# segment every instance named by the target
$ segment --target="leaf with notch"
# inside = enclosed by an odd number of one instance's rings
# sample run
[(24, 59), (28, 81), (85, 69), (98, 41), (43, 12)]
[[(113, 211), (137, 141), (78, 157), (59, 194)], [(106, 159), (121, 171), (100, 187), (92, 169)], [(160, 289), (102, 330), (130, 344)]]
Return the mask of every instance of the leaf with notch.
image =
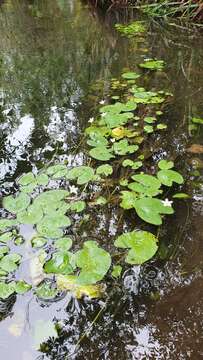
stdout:
[(184, 181), (184, 180), (181, 174), (180, 174), (176, 171), (172, 170), (168, 169), (170, 170), (160, 170), (157, 174), (157, 176), (161, 183), (166, 186), (170, 187), (173, 185), (173, 181), (174, 182), (178, 184), (182, 184)]
[(153, 257), (155, 254), (158, 248), (157, 243), (157, 239), (152, 233), (145, 231), (133, 231), (131, 232), (125, 233), (118, 237), (116, 241), (114, 242), (115, 246), (119, 248), (130, 249), (126, 257), (125, 261), (130, 264), (142, 264)]
[(151, 224), (157, 225), (161, 225), (162, 224), (162, 220), (161, 215), (164, 214), (173, 214), (174, 212), (173, 208), (170, 206), (164, 206), (161, 200), (160, 199), (150, 198), (142, 198), (138, 200), (134, 203), (134, 207), (136, 211), (138, 216), (143, 220)]
[(77, 279), (77, 284), (81, 284), (85, 285), (94, 284), (99, 281), (102, 280), (108, 271), (111, 265), (111, 258), (110, 254), (103, 249), (99, 247), (95, 241), (86, 241), (83, 246), (83, 249), (78, 251), (76, 254), (76, 264), (81, 270), (79, 275)]

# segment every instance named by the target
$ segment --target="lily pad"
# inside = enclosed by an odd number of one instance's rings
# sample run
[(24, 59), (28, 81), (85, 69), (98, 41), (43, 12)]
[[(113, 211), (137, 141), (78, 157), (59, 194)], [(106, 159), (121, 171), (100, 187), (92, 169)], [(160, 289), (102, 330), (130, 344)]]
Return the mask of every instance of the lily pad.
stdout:
[(181, 174), (180, 174), (176, 171), (172, 170), (168, 169), (170, 170), (160, 170), (157, 174), (157, 176), (161, 183), (166, 186), (170, 186), (169, 187), (173, 185), (173, 181), (174, 182), (178, 184), (182, 184), (184, 181), (184, 180)]
[(124, 79), (128, 80), (132, 80), (132, 79), (134, 80), (140, 77), (140, 74), (139, 74), (135, 72), (125, 72), (127, 73), (123, 73), (122, 76)]
[(11, 240), (12, 240), (14, 236), (12, 232), (7, 232), (1, 235), (0, 236), (0, 243), (6, 243)]
[(77, 178), (77, 183), (78, 185), (82, 185), (88, 183), (88, 182), (93, 180), (94, 178), (94, 171), (91, 167), (87, 166), (78, 166), (80, 167), (76, 167), (68, 171), (68, 173), (66, 176), (67, 179), (70, 180), (76, 180)]
[(153, 70), (159, 70), (159, 71), (163, 69), (164, 67), (164, 61), (162, 60), (153, 60), (149, 59), (151, 60), (145, 60), (145, 62), (138, 65), (142, 68)]
[(102, 161), (107, 161), (114, 157), (114, 156), (111, 151), (112, 151), (112, 150), (102, 146), (98, 147), (96, 147), (92, 149), (89, 151), (89, 155), (95, 159)]
[(17, 214), (17, 220), (22, 224), (34, 224), (32, 225), (39, 223), (43, 216), (43, 211), (41, 207), (37, 204), (34, 201), (34, 203), (30, 205), (27, 209), (22, 211)]
[(29, 291), (32, 287), (31, 285), (22, 280), (21, 280), (17, 282), (15, 286), (15, 292), (18, 294), (22, 294), (20, 295), (24, 294)]
[(49, 238), (58, 238), (62, 237), (63, 233), (63, 231), (61, 228), (67, 227), (71, 225), (71, 222), (69, 218), (61, 213), (56, 211), (56, 212), (49, 215), (45, 215), (41, 222), (37, 224), (37, 230), (40, 235)]
[(48, 167), (47, 171), (46, 171), (48, 175), (55, 179), (60, 178), (62, 178), (66, 176), (68, 171), (67, 166), (62, 164), (56, 164), (58, 165), (53, 165), (49, 167)]
[(15, 292), (15, 283), (13, 282), (8, 283), (2, 282), (0, 282), (0, 298), (4, 300), (6, 299)]
[(70, 208), (70, 210), (78, 213), (83, 211), (86, 207), (86, 205), (85, 201), (79, 200), (77, 201), (76, 201), (73, 203), (71, 203)]
[(36, 295), (40, 298), (44, 300), (50, 300), (55, 298), (57, 294), (58, 290), (54, 287), (50, 281), (44, 281), (40, 284), (39, 284), (35, 290)]
[(28, 172), (30, 173), (27, 173), (21, 176), (17, 181), (18, 184), (24, 186), (28, 185), (34, 182), (35, 182), (35, 177), (33, 173), (32, 172)]
[(47, 242), (47, 239), (43, 237), (37, 236), (33, 238), (32, 239), (31, 241), (32, 247), (37, 248), (43, 247)]
[(161, 215), (164, 214), (173, 214), (174, 212), (173, 208), (170, 206), (164, 206), (161, 200), (160, 199), (152, 198), (142, 198), (135, 201), (134, 206), (138, 216), (143, 220), (151, 224), (157, 225), (161, 225), (162, 224), (162, 220)]
[(67, 290), (73, 293), (77, 299), (81, 299), (83, 296), (87, 296), (92, 299), (101, 297), (103, 293), (103, 287), (101, 284), (93, 285), (81, 285), (77, 283), (77, 276), (71, 275), (57, 275), (57, 288), (60, 290)]
[(78, 251), (76, 254), (76, 263), (77, 267), (82, 268), (76, 282), (77, 284), (86, 285), (94, 284), (99, 281), (102, 280), (105, 275), (108, 271), (110, 267), (111, 263), (111, 257), (108, 252), (99, 247), (95, 241), (86, 241), (83, 246), (83, 249)]
[(166, 170), (170, 169), (174, 167), (174, 163), (173, 161), (161, 160), (158, 162), (158, 167), (162, 170)]
[(118, 155), (125, 155), (129, 153), (129, 154), (133, 153), (139, 149), (139, 146), (137, 145), (129, 145), (128, 141), (125, 139), (123, 139), (118, 142), (114, 143), (113, 148), (114, 152)]
[(63, 252), (65, 252), (69, 250), (72, 246), (72, 239), (69, 237), (64, 237), (60, 239), (59, 239), (54, 242), (55, 247), (59, 250)]
[(110, 175), (113, 173), (113, 169), (111, 165), (107, 164), (103, 165), (102, 165), (97, 168), (96, 173), (96, 174), (101, 175), (109, 176)]
[(11, 254), (4, 256), (0, 261), (0, 269), (9, 273), (10, 272), (12, 272), (16, 270), (20, 261), (21, 257), (20, 255), (16, 254)]
[(30, 203), (30, 198), (27, 194), (21, 193), (18, 196), (14, 197), (12, 195), (8, 196), (3, 199), (3, 205), (5, 209), (15, 214), (27, 208)]
[(152, 258), (155, 254), (158, 248), (157, 243), (157, 239), (152, 233), (145, 231), (133, 231), (120, 235), (114, 243), (116, 247), (127, 249), (130, 249), (126, 257), (125, 261), (130, 264), (142, 264)]
[(44, 267), (44, 271), (47, 273), (62, 274), (68, 274), (72, 273), (74, 269), (71, 263), (71, 260), (72, 254), (68, 252), (64, 253), (65, 252), (57, 252), (53, 254), (51, 259), (45, 263)]

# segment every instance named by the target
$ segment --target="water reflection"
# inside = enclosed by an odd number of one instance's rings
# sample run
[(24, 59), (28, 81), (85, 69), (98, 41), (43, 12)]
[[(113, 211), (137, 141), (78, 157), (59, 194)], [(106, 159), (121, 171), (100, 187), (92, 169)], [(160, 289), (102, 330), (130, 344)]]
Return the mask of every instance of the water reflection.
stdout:
[[(163, 153), (176, 159), (183, 171), (192, 169), (189, 161), (192, 156), (184, 153), (188, 142), (200, 142), (202, 133), (198, 130), (193, 136), (188, 129), (189, 117), (202, 114), (202, 96), (203, 78), (202, 67), (203, 47), (202, 38), (178, 28), (161, 24), (149, 24), (148, 34), (140, 41), (123, 39), (115, 31), (113, 23), (133, 18), (133, 12), (111, 12), (104, 15), (84, 6), (78, 1), (45, 0), (31, 1), (9, 0), (3, 2), (0, 11), (0, 43), (1, 57), (0, 68), (1, 90), (0, 101), (0, 156), (0, 174), (4, 191), (10, 189), (13, 180), (23, 172), (41, 167), (52, 159), (66, 160), (69, 165), (82, 165), (86, 156), (78, 144), (89, 117), (96, 115), (99, 98), (107, 98), (111, 77), (119, 75), (124, 68), (136, 69), (136, 65), (148, 55), (166, 60), (167, 70), (161, 74), (144, 78), (144, 86), (152, 88), (166, 88), (174, 93), (174, 97), (167, 105), (164, 117), (168, 124), (168, 133), (164, 139), (158, 136), (151, 145), (156, 159)], [(43, 303), (28, 295), (0, 305), (1, 327), (0, 358), (31, 359), (65, 360), (70, 354), (72, 359), (120, 359), (154, 359), (201, 358), (201, 347), (198, 343), (202, 310), (200, 284), (196, 277), (201, 279), (203, 243), (201, 238), (203, 225), (199, 218), (202, 211), (202, 187), (194, 191), (195, 197), (190, 208), (190, 219), (186, 222), (188, 209), (184, 203), (178, 205), (173, 227), (169, 221), (161, 231), (165, 248), (171, 256), (170, 262), (161, 261), (142, 268), (138, 267), (126, 271), (121, 284), (116, 284), (114, 289), (109, 289), (109, 300), (104, 308), (104, 300), (91, 302), (86, 299), (78, 301), (70, 295), (56, 303)], [(118, 223), (120, 215), (113, 206), (102, 212), (92, 210), (94, 221), (85, 224), (79, 234), (77, 224), (73, 230), (78, 244), (89, 236), (99, 239), (104, 244), (122, 230), (138, 226), (128, 214)], [(60, 336), (46, 341), (40, 352), (33, 348), (32, 334), (36, 321), (43, 319), (60, 325)], [(25, 326), (21, 327), (22, 319), (18, 315), (22, 309), (26, 312)], [(13, 323), (20, 332), (15, 338), (8, 329), (13, 329)], [(102, 308), (101, 315), (92, 330), (91, 323)], [(100, 192), (100, 188), (89, 188), (90, 193)], [(85, 332), (79, 348), (77, 342)], [(21, 230), (29, 236), (29, 228)], [(189, 182), (188, 191), (193, 193)], [(192, 345), (189, 337), (195, 341)], [(28, 271), (25, 264), (23, 271)], [(169, 307), (172, 315), (168, 316)], [(189, 292), (194, 295), (188, 297)], [(173, 251), (178, 248), (178, 253)]]

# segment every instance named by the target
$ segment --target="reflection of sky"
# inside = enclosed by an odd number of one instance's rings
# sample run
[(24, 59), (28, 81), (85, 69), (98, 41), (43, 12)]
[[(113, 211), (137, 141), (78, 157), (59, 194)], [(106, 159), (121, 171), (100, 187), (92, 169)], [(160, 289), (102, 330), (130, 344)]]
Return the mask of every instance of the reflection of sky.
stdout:
[(28, 114), (21, 118), (19, 126), (12, 132), (8, 135), (6, 140), (5, 147), (6, 153), (7, 155), (5, 159), (2, 159), (2, 163), (0, 165), (0, 178), (3, 179), (5, 175), (9, 172), (10, 174), (14, 173), (17, 166), (17, 161), (22, 159), (22, 156), (25, 152), (25, 147), (28, 143), (31, 135), (34, 128), (34, 119)]

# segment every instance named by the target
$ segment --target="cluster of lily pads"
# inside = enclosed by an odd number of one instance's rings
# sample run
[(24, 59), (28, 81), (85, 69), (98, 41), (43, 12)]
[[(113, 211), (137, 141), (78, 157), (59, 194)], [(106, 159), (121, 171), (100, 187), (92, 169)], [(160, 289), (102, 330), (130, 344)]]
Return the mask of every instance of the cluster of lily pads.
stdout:
[[(109, 177), (114, 175), (115, 167), (125, 170), (128, 176), (115, 179), (113, 193), (117, 192), (119, 199), (119, 205), (125, 210), (134, 209), (138, 217), (150, 224), (161, 226), (163, 215), (174, 213), (170, 200), (165, 200), (164, 191), (175, 183), (179, 185), (183, 183), (183, 176), (173, 169), (174, 162), (166, 160), (160, 160), (157, 165), (157, 170), (155, 174), (146, 173), (144, 164), (145, 158), (141, 150), (142, 144), (153, 132), (165, 129), (166, 125), (158, 120), (162, 112), (159, 107), (170, 94), (162, 91), (149, 91), (139, 86), (136, 82), (140, 75), (134, 72), (124, 72), (121, 80), (112, 80), (112, 91), (116, 88), (115, 83), (120, 84), (118, 94), (112, 96), (111, 101), (107, 104), (103, 100), (97, 117), (90, 120), (90, 125), (86, 130), (87, 143), (89, 156), (92, 160), (90, 166), (83, 165), (70, 168), (65, 164), (54, 164), (45, 168), (36, 175), (31, 172), (24, 174), (17, 179), (18, 190), (17, 194), (6, 196), (3, 200), (3, 207), (5, 211), (5, 217), (0, 220), (0, 298), (5, 299), (14, 293), (22, 294), (32, 288), (39, 298), (47, 299), (56, 298), (58, 291), (71, 290), (78, 298), (84, 294), (94, 297), (98, 297), (101, 289), (100, 283), (108, 273), (114, 278), (119, 277), (122, 271), (123, 260), (119, 263), (113, 264), (111, 254), (104, 249), (95, 241), (88, 239), (80, 250), (75, 250), (72, 236), (67, 235), (75, 220), (75, 213), (84, 213), (90, 205), (85, 194), (86, 187), (90, 184), (97, 184), (102, 188)], [(158, 239), (152, 232), (135, 229), (134, 231), (123, 233), (114, 241), (114, 246), (121, 251), (127, 264), (142, 264), (154, 256), (158, 248)], [(12, 251), (13, 247), (13, 241), (16, 246), (25, 246), (33, 250), (33, 256), (37, 256), (45, 279), (38, 283), (27, 284), (24, 280), (14, 281), (13, 277), (22, 260), (22, 256)], [(35, 232), (35, 236), (24, 244), (24, 240), (17, 230), (21, 224), (30, 224)], [(103, 196), (98, 196), (94, 203), (98, 206), (103, 206), (109, 201)], [(59, 180), (57, 189), (51, 188), (51, 182)], [(175, 197), (184, 197), (184, 194), (176, 194)], [(64, 181), (61, 189), (60, 180)], [(73, 186), (76, 190), (73, 195)]]

